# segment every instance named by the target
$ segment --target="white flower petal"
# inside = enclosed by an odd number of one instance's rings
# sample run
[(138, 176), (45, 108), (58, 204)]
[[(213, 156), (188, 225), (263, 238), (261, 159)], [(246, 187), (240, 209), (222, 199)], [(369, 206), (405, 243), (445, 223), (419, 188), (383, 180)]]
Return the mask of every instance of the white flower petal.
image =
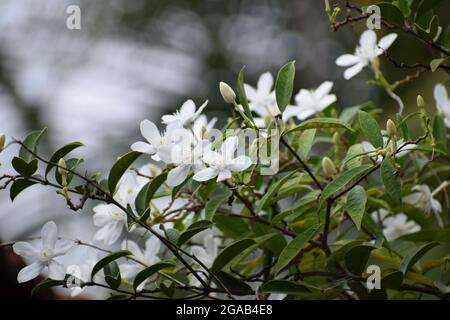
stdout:
[(230, 170), (221, 170), (218, 175), (217, 179), (217, 183), (218, 182), (224, 181), (231, 178), (232, 176), (232, 174)]
[(135, 151), (152, 155), (156, 152), (156, 150), (151, 144), (140, 141), (132, 144), (130, 147), (131, 150)]
[(336, 59), (336, 65), (343, 67), (346, 67), (354, 65), (360, 62), (360, 58), (357, 56), (350, 54), (345, 54), (343, 55), (342, 55)]
[(230, 136), (222, 143), (221, 148), (221, 153), (225, 160), (230, 160), (234, 158), (234, 154), (237, 149), (239, 144), (239, 140), (237, 136)]
[(201, 170), (194, 175), (193, 179), (200, 182), (206, 181), (211, 179), (217, 176), (218, 175), (218, 171), (216, 169), (212, 168), (208, 168)]
[(353, 66), (345, 70), (344, 74), (344, 78), (347, 80), (351, 79), (353, 77), (361, 71), (365, 66), (365, 64), (363, 63), (358, 63)]
[(26, 242), (16, 242), (13, 246), (13, 251), (18, 255), (29, 258), (34, 258), (38, 256), (39, 256), (39, 251), (35, 248), (30, 243)]
[(53, 253), (55, 257), (58, 256), (62, 255), (66, 253), (73, 247), (75, 243), (73, 241), (65, 240), (60, 240), (56, 242)]
[(167, 184), (172, 187), (180, 185), (187, 177), (189, 173), (190, 167), (189, 165), (183, 165), (176, 167), (171, 170), (170, 171), (167, 177)]
[(328, 95), (331, 90), (333, 86), (333, 82), (331, 81), (324, 81), (314, 92), (314, 94), (315, 98), (319, 100), (323, 98), (327, 95)]
[(337, 98), (333, 93), (332, 95), (328, 95), (321, 99), (317, 107), (317, 112), (319, 112), (323, 110), (333, 103), (336, 102)]
[(101, 227), (106, 225), (112, 221), (112, 217), (111, 214), (116, 208), (114, 205), (110, 204), (99, 204), (94, 207), (93, 210), (95, 213), (93, 216), (93, 222), (95, 226)]
[(43, 248), (52, 250), (55, 246), (55, 245), (57, 238), (57, 227), (54, 221), (49, 221), (42, 227), (41, 231), (41, 235), (43, 246)]
[(437, 107), (439, 111), (445, 113), (446, 115), (450, 115), (450, 100), (449, 100), (447, 91), (444, 85), (440, 84), (437, 84), (434, 88), (433, 94), (436, 102)]
[(141, 249), (139, 247), (136, 242), (135, 242), (131, 240), (124, 240), (121, 245), (122, 250), (129, 250), (133, 255), (136, 259), (143, 262), (144, 260), (144, 256)]
[(283, 121), (286, 121), (297, 114), (299, 111), (299, 107), (292, 105), (288, 105), (283, 113), (282, 117)]
[(243, 156), (239, 156), (234, 159), (233, 158), (227, 166), (231, 171), (235, 171), (238, 172), (243, 171), (250, 167), (252, 163), (251, 159), (249, 157), (242, 155)]
[(258, 91), (262, 91), (261, 92), (266, 94), (270, 93), (273, 86), (274, 80), (274, 79), (271, 73), (270, 72), (266, 72), (261, 75), (258, 80), (257, 87)]
[(154, 123), (148, 120), (145, 120), (141, 122), (140, 127), (141, 133), (144, 138), (148, 141), (149, 141), (152, 146), (154, 147), (158, 146), (160, 144), (161, 136), (157, 127)]
[(371, 31), (370, 29), (363, 32), (360, 37), (360, 44), (362, 48), (366, 51), (371, 51), (375, 49), (376, 47), (376, 42), (377, 38), (376, 34), (372, 29)]
[(51, 260), (48, 265), (49, 274), (49, 278), (56, 280), (63, 280), (65, 277), (65, 273), (66, 275), (65, 269), (63, 265), (54, 260)]
[(156, 263), (159, 259), (157, 255), (158, 255), (161, 245), (160, 241), (156, 236), (152, 236), (146, 241), (145, 245), (144, 260), (149, 265)]
[(42, 262), (36, 262), (32, 264), (25, 267), (21, 269), (17, 276), (17, 279), (18, 283), (23, 283), (31, 280), (39, 276), (45, 266)]
[(181, 107), (179, 112), (182, 120), (186, 120), (191, 118), (194, 116), (196, 108), (195, 103), (193, 102), (194, 101), (190, 99), (186, 101), (185, 101)]
[(379, 42), (378, 43), (379, 54), (383, 53), (383, 51), (386, 51), (392, 44), (396, 39), (398, 34), (392, 33), (381, 38)]

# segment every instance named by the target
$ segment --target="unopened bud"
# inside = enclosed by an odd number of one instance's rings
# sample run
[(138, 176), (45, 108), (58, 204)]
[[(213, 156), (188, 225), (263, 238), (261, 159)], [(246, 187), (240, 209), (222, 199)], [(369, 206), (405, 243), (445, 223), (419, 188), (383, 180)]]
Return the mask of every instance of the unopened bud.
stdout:
[(0, 151), (4, 148), (6, 139), (5, 134), (0, 134)]
[(425, 102), (422, 96), (420, 95), (418, 95), (417, 98), (417, 105), (419, 108), (420, 109), (424, 109), (425, 107)]
[(65, 160), (62, 157), (58, 162), (58, 172), (63, 178), (64, 181), (66, 177), (67, 176), (67, 172), (66, 170), (67, 168)]
[(333, 143), (335, 146), (339, 146), (340, 142), (340, 134), (336, 131), (333, 135), (332, 139)]
[(225, 102), (232, 104), (234, 104), (236, 99), (236, 95), (233, 89), (227, 84), (223, 82), (220, 82), (219, 84), (219, 88), (222, 96)]
[(386, 130), (389, 137), (392, 137), (396, 135), (397, 133), (397, 129), (395, 123), (390, 119), (388, 119), (386, 125)]
[(322, 168), (325, 176), (329, 177), (333, 176), (336, 172), (336, 168), (334, 164), (330, 158), (328, 157), (324, 157), (322, 160)]

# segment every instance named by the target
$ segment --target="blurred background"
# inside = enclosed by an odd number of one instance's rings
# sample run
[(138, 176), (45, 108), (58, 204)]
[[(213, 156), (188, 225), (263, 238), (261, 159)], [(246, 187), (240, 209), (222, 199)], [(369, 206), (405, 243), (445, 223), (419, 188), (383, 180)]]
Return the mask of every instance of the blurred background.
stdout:
[[(199, 104), (209, 98), (206, 113), (211, 116), (227, 115), (228, 109), (218, 93), (218, 81), (225, 81), (233, 84), (242, 65), (247, 65), (246, 83), (254, 84), (261, 73), (271, 71), (274, 75), (282, 64), (296, 59), (296, 89), (315, 87), (326, 80), (332, 80), (341, 108), (371, 100), (388, 115), (396, 111), (396, 105), (381, 91), (365, 84), (373, 75), (367, 69), (349, 82), (342, 78), (343, 69), (335, 66), (334, 61), (341, 53), (352, 52), (365, 26), (364, 22), (348, 25), (333, 34), (325, 13), (323, 0), (210, 0), (206, 1), (184, 0), (0, 0), (0, 130), (8, 137), (23, 138), (26, 132), (47, 126), (50, 131), (41, 144), (40, 153), (47, 156), (58, 147), (70, 141), (81, 141), (87, 146), (77, 154), (84, 157), (90, 171), (109, 169), (117, 156), (127, 151), (130, 144), (139, 138), (139, 122), (146, 118), (157, 122), (162, 114), (174, 111), (189, 97)], [(46, 221), (54, 219), (65, 236), (90, 240), (94, 231), (90, 206), (81, 213), (72, 213), (52, 190), (36, 187), (25, 191), (12, 205), (6, 192), (0, 192), (0, 241), (24, 239), (36, 233)], [(408, 109), (415, 108), (415, 95), (420, 92), (429, 103), (428, 107), (433, 110), (432, 87), (446, 75), (439, 71), (424, 76), (398, 92)], [(429, 61), (429, 49), (409, 36), (402, 35), (389, 52), (401, 61), (410, 63)], [(67, 8), (70, 4), (81, 7), (81, 30), (66, 29)], [(384, 58), (382, 64), (388, 79), (400, 79), (413, 71), (397, 69)], [(17, 150), (9, 149), (1, 157), (0, 173), (12, 171), (6, 160)], [(7, 276), (14, 284), (17, 270), (8, 270)], [(444, 1), (442, 12), (450, 12), (450, 1)], [(448, 15), (441, 18), (443, 25), (450, 23)], [(83, 252), (69, 259), (83, 259)], [(360, 6), (371, 1), (352, 1)], [(0, 297), (7, 291), (0, 289)]]

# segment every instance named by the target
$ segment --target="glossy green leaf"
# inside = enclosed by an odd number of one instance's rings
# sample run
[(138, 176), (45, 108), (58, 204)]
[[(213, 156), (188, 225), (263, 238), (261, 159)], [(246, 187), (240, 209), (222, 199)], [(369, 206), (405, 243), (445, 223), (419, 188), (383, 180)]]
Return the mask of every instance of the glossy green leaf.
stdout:
[(208, 220), (212, 221), (216, 212), (227, 200), (231, 195), (231, 190), (225, 188), (224, 192), (216, 195), (206, 202), (205, 209), (205, 219)]
[(220, 252), (217, 256), (211, 268), (212, 271), (215, 272), (222, 270), (230, 261), (249, 247), (255, 244), (255, 240), (247, 238), (240, 240), (236, 241), (229, 245)]
[(164, 172), (159, 175), (151, 180), (143, 186), (136, 197), (135, 202), (135, 207), (137, 212), (141, 214), (150, 207), (150, 203), (154, 196), (157, 191), (166, 180), (168, 173)]
[(64, 280), (56, 280), (50, 279), (48, 278), (41, 281), (36, 285), (33, 288), (31, 292), (32, 297), (33, 296), (44, 290), (59, 286), (63, 286), (64, 284)]
[(361, 165), (361, 166), (353, 168), (343, 172), (337, 176), (334, 180), (327, 184), (322, 192), (320, 199), (320, 206), (329, 198), (336, 193), (342, 189), (351, 181), (362, 174), (369, 170), (373, 165)]
[(404, 277), (402, 272), (395, 270), (394, 270), (382, 276), (381, 282), (381, 286), (382, 288), (391, 289), (398, 289), (401, 285), (403, 283), (403, 279)]
[(376, 148), (383, 148), (383, 139), (381, 131), (377, 121), (368, 113), (360, 110), (358, 113), (359, 118), (359, 122), (361, 129), (367, 138), (370, 143)]
[(114, 194), (116, 190), (116, 187), (121, 178), (126, 171), (131, 165), (142, 153), (134, 151), (131, 151), (120, 157), (116, 162), (115, 162), (110, 171), (108, 179), (108, 186), (111, 194)]
[(174, 264), (169, 262), (160, 262), (148, 267), (141, 271), (137, 274), (134, 280), (133, 285), (134, 290), (136, 290), (139, 285), (147, 279), (156, 273), (164, 269), (169, 268), (174, 266)]
[(276, 101), (279, 109), (282, 114), (285, 109), (290, 103), (293, 91), (294, 82), (295, 74), (295, 60), (284, 65), (280, 70), (277, 76), (275, 87)]
[(261, 199), (256, 211), (259, 212), (263, 210), (268, 204), (268, 203), (272, 197), (274, 197), (283, 185), (288, 182), (288, 181), (296, 172), (297, 171), (293, 171), (285, 176), (275, 183), (271, 185), (269, 189), (264, 195), (262, 199)]
[(237, 88), (239, 101), (243, 108), (245, 116), (246, 115), (253, 122), (253, 118), (248, 102), (244, 86), (245, 67), (243, 67), (240, 71), (238, 77)]
[(101, 270), (108, 264), (122, 257), (128, 256), (133, 254), (130, 251), (126, 250), (121, 250), (123, 251), (118, 251), (110, 254), (98, 261), (93, 268), (91, 274), (91, 278), (92, 278)]
[(401, 236), (398, 240), (412, 241), (421, 242), (436, 241), (450, 243), (450, 231), (449, 227), (444, 229), (424, 229), (417, 232)]
[(308, 242), (310, 240), (315, 236), (319, 228), (316, 224), (306, 230), (302, 233), (289, 242), (285, 248), (284, 248), (279, 257), (277, 263), (275, 267), (275, 275), (276, 275), (291, 263), (294, 258), (300, 253), (303, 248)]
[(345, 208), (353, 222), (358, 230), (360, 230), (361, 224), (365, 211), (367, 199), (366, 193), (364, 188), (358, 185), (353, 188), (353, 189), (349, 191), (346, 201)]
[(53, 164), (57, 164), (59, 160), (75, 149), (84, 146), (84, 144), (80, 142), (72, 142), (62, 147), (55, 152), (51, 157), (49, 161), (50, 163), (47, 165), (45, 173), (45, 178), (54, 166)]
[(381, 15), (384, 19), (393, 24), (399, 27), (403, 27), (404, 25), (404, 16), (401, 10), (396, 6), (390, 3), (383, 2), (375, 4), (380, 8), (381, 12)]
[(252, 291), (253, 289), (248, 284), (241, 280), (225, 272), (221, 271), (217, 272), (217, 276), (225, 286), (227, 289), (235, 292), (238, 291)]
[(121, 283), (121, 276), (119, 267), (117, 263), (118, 262), (113, 261), (108, 264), (104, 266), (104, 278), (106, 282), (111, 288), (115, 289), (119, 287)]
[(260, 289), (262, 293), (278, 293), (293, 294), (293, 295), (297, 294), (308, 293), (312, 291), (306, 286), (292, 281), (284, 280), (273, 280), (266, 282)]
[(401, 263), (399, 270), (405, 275), (409, 270), (416, 263), (429, 251), (433, 248), (440, 244), (438, 243), (440, 242), (432, 242), (423, 245), (413, 250), (404, 257)]
[(397, 173), (397, 171), (394, 167), (389, 158), (385, 158), (381, 164), (381, 178), (386, 192), (391, 199), (395, 205), (401, 205), (402, 201), (401, 188), (401, 181)]
[[(30, 150), (34, 153), (36, 153), (38, 143), (42, 136), (47, 132), (47, 128), (45, 128), (41, 130), (34, 131), (27, 135), (25, 139), (23, 140), (23, 144)], [(19, 151), (19, 158), (23, 158), (22, 159), (27, 162), (31, 162), (29, 161), (35, 158), (34, 157), (27, 149), (22, 146), (21, 147)]]
[(12, 160), (12, 165), (15, 170), (20, 174), (23, 176), (27, 177), (31, 176), (37, 171), (38, 167), (38, 163), (37, 159), (33, 159), (28, 163), (24, 160), (23, 159), (18, 157), (14, 157)]
[(23, 191), (29, 187), (34, 185), (38, 182), (28, 180), (26, 179), (16, 179), (12, 184), (10, 188), (10, 197), (11, 201), (15, 201), (13, 200)]
[(177, 244), (180, 246), (187, 242), (190, 239), (195, 235), (213, 226), (212, 222), (208, 220), (201, 220), (193, 223), (183, 232), (182, 232), (177, 241)]
[(345, 255), (344, 259), (346, 268), (349, 272), (355, 275), (360, 275), (364, 271), (369, 258), (371, 253), (376, 247), (372, 245), (365, 244), (359, 245), (351, 248)]
[(315, 118), (308, 120), (304, 121), (295, 127), (286, 132), (285, 134), (297, 131), (312, 129), (337, 128), (342, 128), (346, 129), (350, 131), (354, 131), (353, 130), (349, 124), (344, 122), (341, 120), (334, 118)]

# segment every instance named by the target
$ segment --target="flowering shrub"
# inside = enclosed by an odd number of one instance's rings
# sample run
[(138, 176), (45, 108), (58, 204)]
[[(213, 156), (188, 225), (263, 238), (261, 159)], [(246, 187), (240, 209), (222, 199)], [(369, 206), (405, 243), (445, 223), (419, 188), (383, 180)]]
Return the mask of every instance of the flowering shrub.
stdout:
[[(198, 108), (192, 100), (187, 100), (176, 113), (163, 116), (160, 124), (145, 120), (139, 126), (144, 140), (130, 144), (130, 151), (119, 157), (106, 175), (80, 169), (84, 160), (70, 157), (72, 151), (84, 145), (80, 141), (61, 146), (48, 160), (39, 154), (38, 145), (46, 130), (32, 132), (22, 140), (0, 138), (0, 148), (20, 145), (19, 154), (11, 160), (15, 173), (1, 175), (2, 189), (9, 188), (11, 201), (33, 184), (54, 188), (72, 211), (82, 209), (88, 200), (95, 202), (92, 219), (98, 229), (91, 242), (65, 239), (53, 221), (44, 224), (39, 240), (14, 242), (13, 251), (30, 262), (17, 276), (18, 283), (26, 282), (44, 273), (48, 278), (37, 285), (34, 291), (57, 286), (67, 288), (73, 296), (97, 286), (110, 290), (110, 298), (230, 298), (243, 297), (256, 299), (297, 298), (309, 299), (434, 298), (449, 298), (448, 245), (450, 238), (448, 207), (448, 151), (447, 130), (450, 126), (450, 101), (444, 84), (435, 84), (434, 95), (437, 112), (433, 117), (426, 112), (424, 99), (417, 95), (417, 106), (412, 113), (403, 114), (403, 102), (394, 92), (400, 81), (390, 85), (381, 72), (380, 59), (396, 41), (398, 35), (392, 32), (378, 40), (375, 31), (367, 30), (362, 33), (354, 54), (346, 54), (337, 58), (336, 65), (345, 68), (344, 79), (355, 77), (363, 68), (370, 67), (376, 76), (371, 83), (384, 88), (399, 105), (399, 111), (382, 125), (376, 120), (383, 110), (369, 103), (340, 110), (331, 80), (325, 81), (315, 89), (302, 89), (292, 98), (296, 65), (292, 61), (283, 66), (275, 79), (270, 73), (262, 74), (255, 87), (244, 82), (244, 68), (239, 74), (235, 91), (228, 84), (220, 83), (219, 89), (231, 115), (223, 129), (216, 128), (217, 119), (207, 119), (203, 112), (207, 107), (207, 100)], [(64, 266), (57, 260), (75, 246), (89, 246), (96, 254), (78, 266)], [(420, 120), (421, 132), (413, 136), (407, 128), (412, 119)], [(336, 14), (327, 9), (333, 27), (337, 28)], [(441, 61), (429, 68), (446, 68), (445, 58)]]

